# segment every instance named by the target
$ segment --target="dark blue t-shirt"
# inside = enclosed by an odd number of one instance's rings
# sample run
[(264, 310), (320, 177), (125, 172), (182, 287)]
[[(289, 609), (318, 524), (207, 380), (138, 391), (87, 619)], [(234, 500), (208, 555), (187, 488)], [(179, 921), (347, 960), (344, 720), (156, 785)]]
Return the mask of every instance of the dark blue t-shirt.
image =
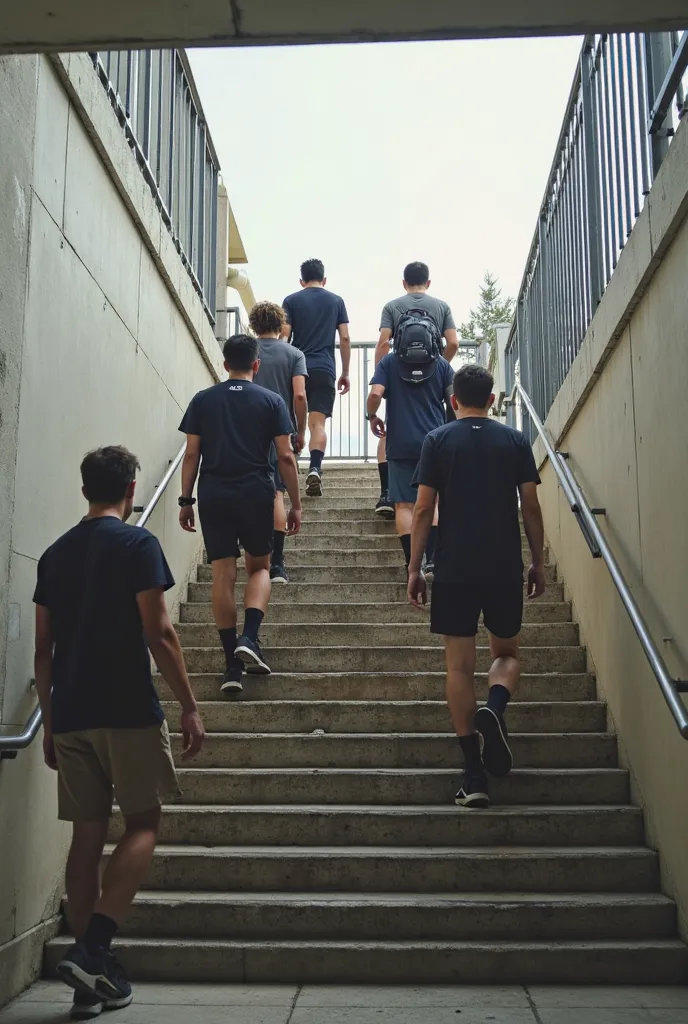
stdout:
[(466, 417), (434, 431), (424, 441), (416, 482), (439, 492), (439, 521), (435, 559), (435, 580), (448, 583), (479, 578), (485, 580), (508, 578), (523, 575), (521, 539), (518, 512), (518, 487), (524, 483), (540, 481), (531, 446), (523, 434), (502, 424), (493, 418)]
[(293, 429), (290, 417), (283, 399), (277, 394), (247, 380), (229, 380), (198, 393), (192, 400), (179, 427), (182, 432), (201, 436), (201, 464), (198, 490), (199, 504), (209, 501), (251, 496), (258, 500), (274, 500), (275, 488), (270, 456), (272, 443), (276, 437), (291, 434)]
[(382, 385), (385, 389), (387, 433), (387, 459), (414, 460), (419, 459), (424, 440), (428, 433), (446, 422), (446, 411), (445, 398), (447, 389), (453, 386), (454, 372), (446, 359), (439, 358), (436, 370), (432, 377), (420, 384), (411, 383), (402, 379), (398, 372), (396, 354), (390, 353), (380, 361), (371, 382), (372, 385)]
[(282, 305), (292, 329), (292, 344), (305, 354), (309, 375), (312, 371), (324, 371), (336, 378), (335, 337), (339, 325), (348, 323), (349, 319), (343, 299), (322, 287), (307, 287), (286, 297)]
[(167, 591), (175, 583), (157, 538), (142, 528), (128, 526), (113, 516), (84, 520), (50, 546), (39, 561), (34, 603), (49, 608), (55, 644), (52, 683), (53, 732), (59, 733), (100, 728), (129, 728), (150, 726), (163, 720), (163, 713), (152, 680), (149, 654), (136, 599), (138, 592), (159, 588)]

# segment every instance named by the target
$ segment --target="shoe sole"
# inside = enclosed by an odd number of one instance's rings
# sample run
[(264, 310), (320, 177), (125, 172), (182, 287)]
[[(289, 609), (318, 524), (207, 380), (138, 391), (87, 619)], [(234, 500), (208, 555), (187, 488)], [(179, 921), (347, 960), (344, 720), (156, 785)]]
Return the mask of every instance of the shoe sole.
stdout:
[(280, 576), (271, 578), (271, 584), (278, 584), (285, 585), (289, 583), (289, 581), (287, 578)]
[(102, 1001), (104, 1010), (113, 1010), (123, 1008), (131, 1003), (133, 999), (133, 992), (124, 997), (113, 997), (111, 992), (105, 995), (104, 988), (99, 988), (99, 984), (108, 984), (107, 979), (102, 975), (91, 975), (86, 972), (77, 964), (64, 960), (58, 964), (56, 970), (58, 975), (68, 986), (89, 996), (98, 996)]
[(306, 480), (306, 495), (311, 497), (322, 496), (323, 492), (322, 481), (320, 477), (314, 474), (308, 476)]
[(455, 798), (455, 804), (469, 810), (474, 809), (488, 809), (490, 804), (489, 795), (486, 793), (474, 793), (462, 797), (457, 794)]
[(245, 666), (248, 673), (254, 674), (271, 675), (271, 668), (253, 651), (247, 647), (237, 647), (235, 650), (235, 655)]
[(474, 720), (476, 729), (481, 735), (483, 739), (482, 759), (484, 767), (492, 776), (500, 778), (509, 774), (513, 766), (513, 756), (497, 715), (489, 708), (485, 706), (478, 709)]
[(94, 1007), (72, 1008), (70, 1015), (70, 1020), (89, 1020), (94, 1019), (99, 1016), (104, 1012), (109, 1012), (124, 1008), (130, 1005), (133, 1000), (133, 994), (121, 999), (116, 999), (102, 1000), (98, 1008)]
[(241, 693), (243, 690), (243, 686), (241, 682), (235, 681), (226, 681), (221, 686), (221, 692), (226, 694), (237, 693)]
[(393, 508), (386, 506), (376, 507), (375, 514), (381, 517), (386, 519), (390, 519), (394, 518), (395, 514), (395, 510)]

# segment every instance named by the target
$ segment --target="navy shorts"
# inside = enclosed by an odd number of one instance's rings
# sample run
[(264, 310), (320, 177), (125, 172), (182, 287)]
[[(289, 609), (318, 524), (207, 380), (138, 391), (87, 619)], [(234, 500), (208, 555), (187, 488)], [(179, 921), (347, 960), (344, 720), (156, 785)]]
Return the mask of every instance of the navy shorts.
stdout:
[(238, 558), (240, 554), (240, 546), (250, 555), (257, 558), (268, 555), (272, 552), (274, 528), (274, 498), (267, 501), (262, 495), (260, 501), (243, 500), (239, 501), (207, 501), (199, 504), (199, 515), (207, 556), (209, 562), (227, 558)]
[(522, 577), (515, 576), (508, 579), (489, 580), (483, 579), (459, 581), (448, 583), (435, 581), (432, 588), (431, 607), (431, 632), (435, 634), (462, 637), (476, 637), (481, 611), (485, 626), (496, 638), (509, 639), (518, 635), (521, 630), (523, 611), (524, 589)]
[(417, 497), (417, 487), (414, 483), (418, 462), (417, 460), (406, 460), (388, 459), (389, 485), (389, 498), (394, 503), (408, 503), (415, 504)]
[(333, 412), (336, 393), (335, 378), (327, 370), (310, 369), (306, 381), (306, 393), (309, 413), (314, 412), (322, 414), (327, 418), (331, 417)]

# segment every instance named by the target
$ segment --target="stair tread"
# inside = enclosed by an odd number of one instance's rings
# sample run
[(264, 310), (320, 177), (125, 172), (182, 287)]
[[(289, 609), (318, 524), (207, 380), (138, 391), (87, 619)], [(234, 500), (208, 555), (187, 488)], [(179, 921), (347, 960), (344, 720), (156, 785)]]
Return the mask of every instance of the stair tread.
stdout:
[(346, 905), (355, 903), (376, 906), (420, 905), (441, 908), (447, 905), (496, 904), (544, 904), (568, 907), (596, 904), (602, 908), (617, 905), (646, 905), (671, 906), (673, 901), (661, 893), (598, 893), (551, 893), (507, 891), (503, 893), (479, 892), (396, 893), (382, 892), (330, 892), (278, 892), (213, 892), (168, 889), (160, 890), (140, 891), (135, 898), (135, 904), (172, 904), (183, 902), (202, 904), (241, 904), (258, 903), (270, 906), (280, 902), (292, 905), (305, 904), (309, 906), (320, 904)]
[[(413, 815), (422, 818), (430, 815), (443, 816), (453, 820), (465, 812), (453, 805), (411, 804), (407, 805), (317, 804), (184, 804), (177, 803), (164, 806), (165, 815), (195, 813), (199, 814), (246, 813), (291, 815), (308, 814), (349, 815), (353, 813), (363, 816), (400, 816)], [(568, 816), (593, 813), (600, 814), (626, 814), (639, 816), (643, 813), (638, 807), (628, 804), (589, 805), (585, 804), (560, 805), (545, 805), (515, 804), (488, 808), (480, 811), (480, 819), (522, 816), (542, 816), (555, 814)]]
[[(399, 950), (411, 949), (426, 950), (465, 950), (476, 953), (514, 949), (537, 952), (560, 949), (566, 951), (597, 949), (606, 950), (630, 951), (639, 949), (677, 951), (686, 952), (686, 945), (679, 939), (598, 940), (551, 940), (546, 942), (497, 940), (489, 941), (405, 940), (337, 940), (333, 939), (303, 940), (270, 939), (258, 940), (156, 938), (127, 938), (119, 940), (118, 947), (153, 947), (194, 950), (207, 948), (238, 949), (307, 949), (315, 953), (324, 947), (345, 950), (353, 949), (358, 951), (382, 949)], [(66, 949), (74, 942), (70, 936), (59, 936), (48, 943), (49, 947)]]
[(512, 857), (524, 858), (550, 856), (571, 859), (611, 857), (615, 859), (621, 856), (652, 859), (657, 858), (657, 853), (644, 846), (584, 846), (576, 847), (550, 846), (458, 846), (454, 847), (438, 846), (407, 846), (401, 847), (369, 846), (292, 846), (285, 848), (262, 845), (233, 846), (229, 845), (186, 845), (161, 843), (156, 847), (155, 856), (184, 857), (199, 855), (212, 859), (230, 857), (251, 859), (259, 856), (269, 859), (291, 858), (321, 860), (336, 856), (346, 858), (425, 859), (429, 858), (450, 860), (480, 856), (483, 861)]

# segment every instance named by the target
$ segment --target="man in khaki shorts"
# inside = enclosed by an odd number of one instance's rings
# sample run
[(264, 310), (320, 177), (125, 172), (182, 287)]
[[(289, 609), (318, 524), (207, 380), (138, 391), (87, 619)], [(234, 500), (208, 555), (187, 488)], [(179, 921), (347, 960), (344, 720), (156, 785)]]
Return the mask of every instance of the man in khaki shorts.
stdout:
[[(72, 1019), (85, 1020), (132, 1002), (132, 990), (123, 968), (110, 949), (112, 940), (150, 865), (158, 836), (162, 799), (179, 795), (168, 730), (152, 678), (149, 650), (182, 709), (183, 757), (193, 757), (200, 750), (205, 733), (185, 668), (182, 652), (165, 606), (164, 592), (175, 584), (157, 538), (145, 530), (124, 524), (132, 511), (138, 458), (122, 447), (107, 447), (89, 453), (82, 462), (83, 493), (89, 503), (88, 515), (47, 550), (40, 560), (34, 601), (36, 605), (35, 680), (43, 717), (45, 761), (58, 772), (58, 818), (73, 823), (73, 835), (66, 871), (69, 921), (76, 941), (57, 968), (60, 975), (75, 991)], [(100, 884), (100, 864), (115, 797), (124, 817), (125, 833), (110, 857)]]

